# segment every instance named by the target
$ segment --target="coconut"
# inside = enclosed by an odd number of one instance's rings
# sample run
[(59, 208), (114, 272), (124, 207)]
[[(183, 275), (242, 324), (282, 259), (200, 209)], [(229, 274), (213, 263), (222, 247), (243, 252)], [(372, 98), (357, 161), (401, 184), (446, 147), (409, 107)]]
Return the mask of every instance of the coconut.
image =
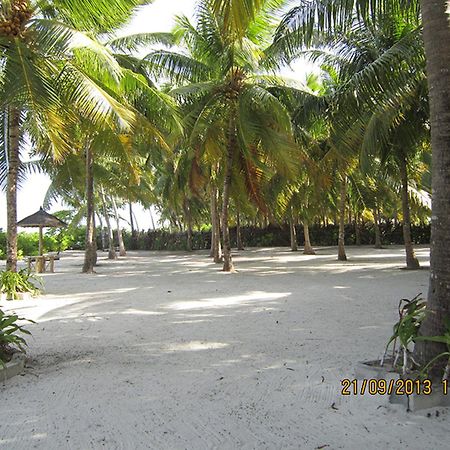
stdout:
[(25, 29), (26, 24), (32, 15), (32, 11), (30, 9), (29, 0), (13, 0), (11, 8), (7, 17), (2, 21), (0, 21), (0, 34), (12, 37), (20, 36)]

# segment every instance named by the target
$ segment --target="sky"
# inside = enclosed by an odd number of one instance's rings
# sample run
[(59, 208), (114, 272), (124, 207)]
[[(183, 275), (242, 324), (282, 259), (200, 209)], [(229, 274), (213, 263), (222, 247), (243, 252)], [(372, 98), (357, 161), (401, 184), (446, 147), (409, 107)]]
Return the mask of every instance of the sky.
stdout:
[[(144, 32), (155, 32), (170, 31), (175, 24), (175, 16), (180, 15), (192, 16), (194, 12), (195, 0), (155, 0), (152, 4), (141, 7), (120, 34), (130, 34)], [(22, 186), (18, 193), (18, 221), (37, 211), (42, 204), (50, 182), (49, 178), (43, 174), (34, 174), (29, 176)], [(303, 79), (306, 72), (313, 70), (312, 66), (303, 62), (292, 65), (293, 71), (287, 69), (283, 71), (283, 75), (293, 78)], [(147, 230), (151, 228), (150, 214), (138, 205), (135, 205), (134, 210), (139, 228)], [(6, 199), (3, 191), (0, 195), (0, 228), (6, 229)], [(54, 212), (63, 209), (63, 205), (56, 203), (51, 206), (49, 212)], [(128, 212), (123, 211), (120, 216), (128, 219)], [(127, 221), (122, 221), (121, 225), (125, 228), (129, 228)]]

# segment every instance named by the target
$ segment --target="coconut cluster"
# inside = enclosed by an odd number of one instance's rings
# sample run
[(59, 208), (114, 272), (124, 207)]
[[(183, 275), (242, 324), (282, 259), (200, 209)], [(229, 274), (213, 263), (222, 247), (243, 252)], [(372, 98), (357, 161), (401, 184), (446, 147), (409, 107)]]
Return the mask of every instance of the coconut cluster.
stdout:
[(11, 7), (8, 11), (3, 18), (0, 19), (0, 35), (4, 35), (10, 37), (16, 37), (22, 35), (26, 24), (30, 19), (32, 15), (32, 12), (30, 8), (29, 0), (13, 0), (11, 3)]
[(230, 100), (234, 100), (238, 98), (243, 87), (245, 79), (245, 73), (238, 69), (233, 73), (232, 77), (225, 85), (223, 90), (226, 98)]

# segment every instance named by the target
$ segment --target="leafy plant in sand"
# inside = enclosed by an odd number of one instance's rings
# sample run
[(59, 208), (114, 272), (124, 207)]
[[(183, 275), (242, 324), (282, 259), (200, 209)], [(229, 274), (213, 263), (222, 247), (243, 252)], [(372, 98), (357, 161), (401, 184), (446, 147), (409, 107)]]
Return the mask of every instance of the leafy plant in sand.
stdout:
[[(392, 352), (393, 368), (401, 368), (403, 375), (411, 368), (411, 363), (417, 366), (412, 355), (412, 351), (408, 347), (418, 339), (419, 328), (426, 314), (426, 302), (422, 299), (420, 293), (411, 300), (405, 299), (401, 299), (398, 306), (399, 320), (394, 326), (392, 335), (387, 344), (385, 352), (381, 360), (381, 365), (383, 365), (390, 346), (392, 345)], [(397, 350), (397, 340), (399, 343), (399, 347)], [(399, 358), (403, 361), (399, 364)]]
[(32, 334), (22, 326), (18, 324), (19, 321), (26, 320), (29, 322), (34, 323), (34, 321), (20, 318), (15, 314), (10, 314), (4, 313), (0, 308), (0, 366), (2, 366), (11, 359), (13, 353), (20, 352), (25, 353), (27, 344), (24, 338), (18, 334), (22, 333), (30, 336)]
[(34, 296), (38, 295), (40, 291), (36, 284), (42, 285), (41, 280), (24, 269), (17, 272), (7, 270), (0, 273), (0, 292), (6, 294), (6, 300), (13, 300), (17, 299), (19, 293), (29, 293)]

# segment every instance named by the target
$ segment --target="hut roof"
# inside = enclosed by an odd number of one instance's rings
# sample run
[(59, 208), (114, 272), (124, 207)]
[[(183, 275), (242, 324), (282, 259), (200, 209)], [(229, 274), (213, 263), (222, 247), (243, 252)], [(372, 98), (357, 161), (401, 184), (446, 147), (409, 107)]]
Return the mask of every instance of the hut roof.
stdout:
[(68, 225), (56, 217), (44, 211), (41, 207), (37, 212), (23, 219), (17, 223), (18, 226), (23, 227), (64, 227)]

